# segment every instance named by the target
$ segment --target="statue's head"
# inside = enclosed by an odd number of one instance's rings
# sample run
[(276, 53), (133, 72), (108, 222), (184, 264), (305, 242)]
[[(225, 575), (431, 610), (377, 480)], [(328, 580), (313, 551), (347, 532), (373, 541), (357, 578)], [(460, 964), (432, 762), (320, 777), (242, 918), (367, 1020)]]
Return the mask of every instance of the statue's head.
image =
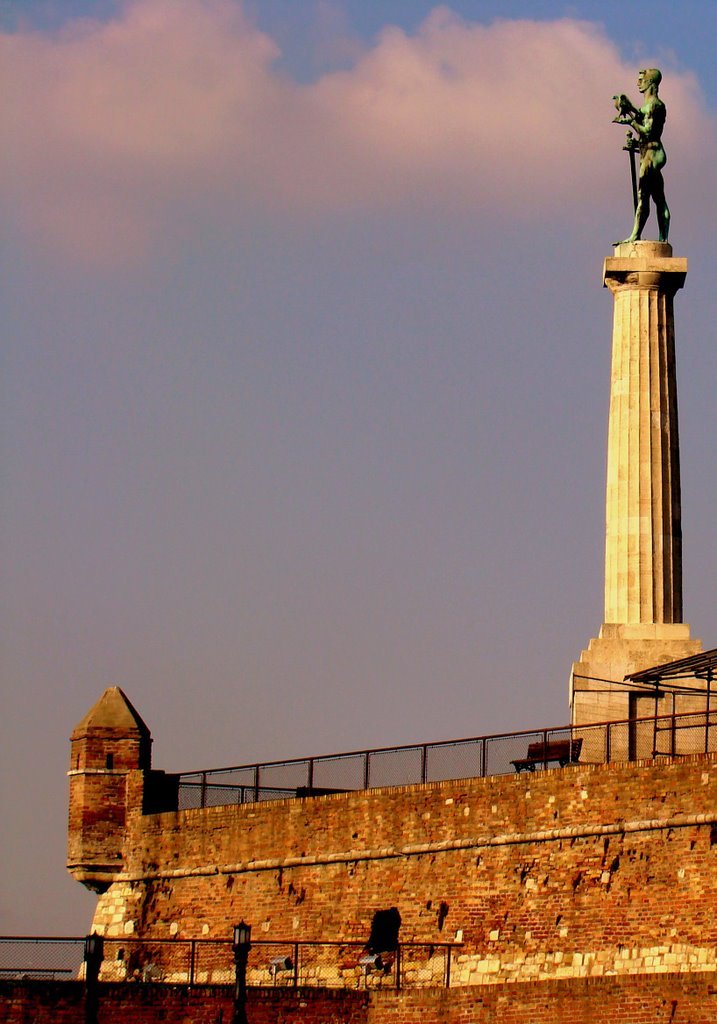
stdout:
[(640, 92), (645, 92), (650, 86), (657, 88), (661, 81), (662, 75), (659, 69), (655, 68), (641, 69), (638, 74), (638, 87)]

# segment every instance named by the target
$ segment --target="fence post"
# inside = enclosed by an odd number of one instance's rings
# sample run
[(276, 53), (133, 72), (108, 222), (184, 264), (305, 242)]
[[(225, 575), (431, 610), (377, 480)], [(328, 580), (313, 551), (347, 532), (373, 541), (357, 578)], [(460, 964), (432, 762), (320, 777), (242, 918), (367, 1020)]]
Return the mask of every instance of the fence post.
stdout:
[(307, 774), (307, 786), (310, 794), (313, 789), (314, 769), (314, 759), (310, 758), (308, 761)]
[(364, 784), (363, 788), (368, 790), (370, 779), (370, 752), (366, 750), (364, 757)]
[(673, 709), (671, 717), (670, 732), (671, 732), (670, 739), (670, 748), (672, 757), (676, 754), (676, 717), (674, 709), (674, 695), (673, 697)]
[(206, 806), (207, 777), (206, 770), (201, 773), (200, 807), (203, 808)]
[(611, 727), (610, 723), (607, 723), (605, 733), (605, 757), (606, 763), (610, 763), (611, 759)]
[(296, 988), (298, 987), (299, 970), (299, 945), (297, 941), (294, 945), (294, 964), (293, 987)]
[(708, 668), (706, 678), (707, 683), (706, 700), (705, 729), (705, 753), (709, 753), (709, 741), (710, 719), (711, 688), (713, 680), (713, 673), (711, 668)]
[(189, 976), (188, 982), (190, 987), (194, 986), (196, 955), (196, 942), (192, 939), (190, 942), (190, 953)]
[(421, 749), (421, 782), (426, 784), (427, 780), (427, 771), (428, 751), (428, 747), (425, 743)]
[(481, 740), (481, 771), (480, 773), (481, 777), (486, 777), (487, 771), (487, 740), (485, 736)]
[(258, 764), (254, 770), (254, 802), (259, 802), (259, 791), (260, 769)]

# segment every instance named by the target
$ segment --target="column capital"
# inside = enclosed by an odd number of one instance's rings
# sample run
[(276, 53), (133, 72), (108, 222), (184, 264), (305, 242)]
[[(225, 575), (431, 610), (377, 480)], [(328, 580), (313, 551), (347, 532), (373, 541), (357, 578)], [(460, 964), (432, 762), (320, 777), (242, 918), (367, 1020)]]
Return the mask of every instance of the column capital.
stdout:
[(667, 243), (638, 241), (633, 243), (622, 243), (615, 248), (615, 255), (605, 259), (603, 269), (603, 285), (614, 293), (625, 288), (657, 290), (674, 295), (676, 291), (683, 287), (688, 267), (686, 257), (672, 257), (672, 247)]

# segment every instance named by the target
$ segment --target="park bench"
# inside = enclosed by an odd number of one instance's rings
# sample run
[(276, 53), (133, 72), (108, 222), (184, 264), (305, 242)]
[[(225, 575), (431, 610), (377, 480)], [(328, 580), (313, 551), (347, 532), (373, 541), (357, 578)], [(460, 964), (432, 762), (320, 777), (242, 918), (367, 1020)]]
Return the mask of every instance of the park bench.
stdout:
[(582, 737), (577, 739), (553, 740), (547, 742), (541, 741), (530, 743), (526, 758), (511, 760), (513, 765), (519, 774), (522, 770), (534, 771), (536, 766), (556, 762), (563, 768), (570, 763), (578, 763), (582, 745)]
[(301, 786), (296, 788), (296, 794), (297, 798), (302, 798), (320, 796), (331, 795), (348, 792), (350, 790), (343, 789), (308, 786)]

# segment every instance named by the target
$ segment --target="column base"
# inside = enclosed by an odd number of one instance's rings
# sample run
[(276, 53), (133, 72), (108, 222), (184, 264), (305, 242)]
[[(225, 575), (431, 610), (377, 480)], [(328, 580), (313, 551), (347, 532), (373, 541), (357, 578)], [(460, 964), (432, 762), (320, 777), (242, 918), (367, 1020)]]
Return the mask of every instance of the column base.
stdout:
[[(573, 663), (570, 682), (571, 722), (575, 725), (627, 719), (636, 715), (635, 702), (644, 691), (633, 691), (632, 702), (630, 688), (622, 683), (626, 675), (700, 653), (703, 648), (700, 640), (690, 638), (690, 626), (683, 623), (667, 624), (615, 624), (607, 623), (602, 626), (598, 637), (591, 639), (586, 650), (582, 650), (580, 660)], [(644, 713), (653, 714), (654, 700), (646, 698), (652, 700), (651, 708)]]

